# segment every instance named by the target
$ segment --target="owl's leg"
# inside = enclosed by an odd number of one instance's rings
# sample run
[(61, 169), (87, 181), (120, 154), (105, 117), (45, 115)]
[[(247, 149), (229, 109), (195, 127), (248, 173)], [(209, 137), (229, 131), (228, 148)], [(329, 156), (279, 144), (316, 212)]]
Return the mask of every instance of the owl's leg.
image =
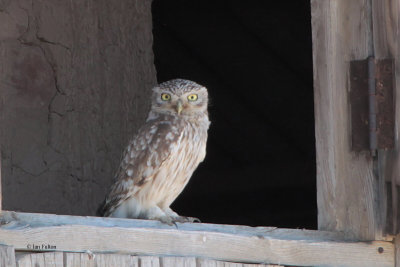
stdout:
[(181, 216), (179, 215), (175, 212), (169, 207), (167, 207), (163, 209), (165, 213), (171, 217), (172, 217), (175, 222), (181, 222), (179, 223), (190, 222), (190, 223), (197, 222), (201, 222), (198, 218), (192, 217)]
[(151, 207), (146, 211), (146, 219), (157, 220), (161, 221), (163, 223), (167, 224), (171, 226), (175, 224), (175, 222), (174, 218), (167, 214), (161, 209), (157, 206), (156, 205)]
[(123, 218), (138, 218), (142, 217), (140, 215), (143, 209), (142, 205), (141, 204), (135, 197), (132, 197), (127, 200), (123, 201), (109, 216), (110, 217)]

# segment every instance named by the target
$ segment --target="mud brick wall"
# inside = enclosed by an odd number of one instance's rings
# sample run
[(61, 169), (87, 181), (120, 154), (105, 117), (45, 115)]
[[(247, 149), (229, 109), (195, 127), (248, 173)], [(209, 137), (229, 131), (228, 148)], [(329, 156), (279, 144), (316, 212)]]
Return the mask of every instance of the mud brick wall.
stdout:
[(101, 0), (68, 1), (52, 0), (0, 0), (0, 130), (3, 188), (3, 208), (9, 210), (85, 215), (93, 215), (98, 205), (102, 201), (113, 178), (123, 148), (132, 134), (144, 120), (149, 106), (148, 98), (151, 86), (157, 81), (153, 62), (152, 41), (151, 1), (121, 0), (117, 1)]

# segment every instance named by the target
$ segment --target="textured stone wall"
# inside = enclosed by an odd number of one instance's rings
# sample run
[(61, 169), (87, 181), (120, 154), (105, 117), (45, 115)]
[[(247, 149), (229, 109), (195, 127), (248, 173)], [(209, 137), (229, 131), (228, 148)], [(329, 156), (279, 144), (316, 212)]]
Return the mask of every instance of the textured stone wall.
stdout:
[(66, 1), (56, 0), (0, 0), (0, 120), (3, 198), (3, 208), (11, 210), (65, 214), (93, 215), (111, 183), (123, 148), (132, 134), (143, 122), (149, 106), (148, 98), (150, 91), (156, 80), (152, 49), (151, 0), (121, 0), (117, 1), (101, 0)]

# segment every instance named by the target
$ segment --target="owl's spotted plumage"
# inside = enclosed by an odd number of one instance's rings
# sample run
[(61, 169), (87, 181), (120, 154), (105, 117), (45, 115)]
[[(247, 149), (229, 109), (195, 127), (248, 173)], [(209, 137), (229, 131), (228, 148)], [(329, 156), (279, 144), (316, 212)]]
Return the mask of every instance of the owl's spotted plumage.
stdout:
[(159, 84), (153, 89), (151, 109), (146, 122), (132, 139), (123, 154), (123, 158), (116, 175), (116, 181), (99, 211), (100, 215), (113, 217), (130, 218), (157, 219), (166, 223), (192, 221), (187, 217), (180, 216), (170, 209), (170, 205), (182, 191), (200, 162), (204, 159), (206, 152), (207, 131), (210, 124), (207, 111), (208, 99), (207, 88), (191, 81), (180, 79), (176, 79)]

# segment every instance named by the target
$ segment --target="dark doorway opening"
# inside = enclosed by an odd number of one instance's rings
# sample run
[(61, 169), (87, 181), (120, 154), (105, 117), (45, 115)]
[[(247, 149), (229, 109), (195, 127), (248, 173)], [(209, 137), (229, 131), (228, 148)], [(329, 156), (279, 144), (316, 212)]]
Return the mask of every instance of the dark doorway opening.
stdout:
[(317, 219), (314, 122), (312, 72), (311, 24), (309, 0), (293, 1), (221, 1), (154, 0), (152, 8), (155, 62), (159, 83), (174, 78), (186, 78), (204, 85), (208, 88), (211, 99), (210, 111), (211, 125), (206, 159), (197, 170), (185, 190), (171, 207), (180, 214), (198, 217), (204, 222), (215, 223), (257, 225), (317, 229)]

